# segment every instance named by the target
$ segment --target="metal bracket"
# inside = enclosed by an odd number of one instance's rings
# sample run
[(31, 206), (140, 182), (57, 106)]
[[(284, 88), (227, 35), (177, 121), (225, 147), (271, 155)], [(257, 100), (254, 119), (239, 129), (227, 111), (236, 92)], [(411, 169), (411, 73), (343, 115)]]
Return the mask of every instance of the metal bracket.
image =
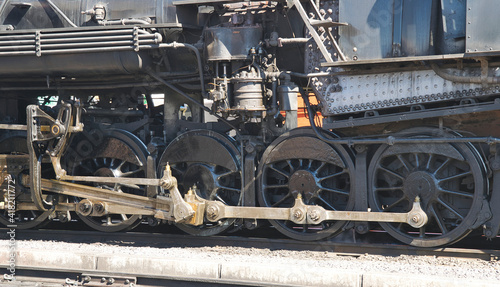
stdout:
[[(350, 183), (354, 185), (355, 195), (355, 205), (354, 210), (359, 211), (363, 211), (368, 210), (367, 185), (367, 146), (363, 145), (356, 145), (355, 148), (356, 152), (355, 163), (355, 169), (356, 179)], [(369, 230), (369, 226), (368, 222), (355, 222), (355, 231), (360, 234), (366, 234)]]
[(491, 197), (489, 202), (489, 206), (491, 211), (491, 219), (485, 223), (484, 227), (484, 234), (488, 239), (492, 239), (496, 237), (500, 230), (500, 208), (490, 208), (493, 207), (498, 207), (500, 203), (500, 157), (497, 151), (495, 153), (496, 155), (489, 164), (493, 172), (493, 176), (492, 185), (493, 187)]
[[(321, 53), (325, 59), (327, 63), (333, 63), (331, 56), (320, 37), (320, 36), (316, 31), (315, 27), (312, 25), (307, 13), (303, 7), (300, 1), (301, 0), (290, 0), (290, 4), (291, 3), (295, 6), (308, 30), (309, 30)], [(331, 39), (333, 44), (335, 40), (336, 39)], [(341, 54), (340, 52), (339, 55)]]
[(137, 283), (137, 278), (132, 276), (119, 276), (107, 274), (90, 274), (84, 273), (79, 276), (79, 282), (81, 282), (83, 286), (93, 286), (97, 287), (101, 286), (105, 287), (122, 286), (135, 286)]

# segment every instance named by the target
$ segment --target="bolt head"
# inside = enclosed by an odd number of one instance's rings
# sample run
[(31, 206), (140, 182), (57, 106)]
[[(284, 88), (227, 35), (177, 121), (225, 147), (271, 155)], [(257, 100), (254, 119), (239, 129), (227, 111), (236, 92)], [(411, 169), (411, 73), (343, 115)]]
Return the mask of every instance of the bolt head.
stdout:
[(309, 218), (314, 221), (318, 221), (320, 217), (320, 216), (317, 210), (312, 210), (309, 214)]
[(415, 215), (412, 217), (412, 221), (416, 223), (418, 223), (420, 219), (421, 218), (417, 215)]
[(295, 219), (300, 220), (303, 218), (303, 214), (301, 210), (298, 209), (294, 211), (293, 215)]

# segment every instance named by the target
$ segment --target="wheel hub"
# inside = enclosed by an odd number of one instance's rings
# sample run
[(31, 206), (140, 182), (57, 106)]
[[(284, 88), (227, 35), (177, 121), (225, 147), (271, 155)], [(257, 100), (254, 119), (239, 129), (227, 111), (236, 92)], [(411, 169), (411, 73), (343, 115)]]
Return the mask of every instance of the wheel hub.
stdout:
[(404, 183), (404, 191), (412, 202), (418, 195), (423, 202), (429, 202), (436, 194), (437, 184), (438, 184), (434, 176), (427, 172), (423, 171), (416, 171), (408, 175)]
[(94, 173), (94, 176), (105, 177), (115, 177), (115, 175), (113, 171), (110, 168), (104, 167), (100, 168)]
[(294, 172), (291, 177), (289, 181), (289, 188), (292, 193), (296, 196), (296, 194), (301, 193), (306, 202), (308, 202), (315, 197), (317, 192), (318, 188), (316, 181), (316, 179), (312, 173), (306, 170), (299, 170)]
[(201, 193), (209, 196), (212, 190), (216, 189), (216, 180), (212, 171), (209, 166), (202, 164), (193, 164), (187, 169), (184, 175), (183, 185), (186, 189), (186, 190), (196, 185), (198, 189), (199, 189)]

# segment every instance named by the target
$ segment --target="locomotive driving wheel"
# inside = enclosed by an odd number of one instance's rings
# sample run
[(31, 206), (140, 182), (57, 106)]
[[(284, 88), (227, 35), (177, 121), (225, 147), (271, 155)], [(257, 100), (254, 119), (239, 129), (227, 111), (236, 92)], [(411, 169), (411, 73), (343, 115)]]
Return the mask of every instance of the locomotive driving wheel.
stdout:
[[(99, 130), (95, 130), (87, 135), (91, 135), (89, 139), (81, 138), (77, 141), (78, 143), (76, 150), (84, 154), (76, 159), (72, 169), (73, 175), (88, 176), (117, 177), (129, 177), (142, 178), (146, 176), (145, 168), (147, 159), (147, 150), (145, 145), (135, 136), (127, 131), (119, 130), (107, 130), (102, 132)], [(91, 227), (97, 230), (107, 232), (114, 232), (132, 229), (141, 223), (142, 219), (141, 215), (119, 214), (109, 214), (99, 217), (85, 216), (78, 214), (81, 220)], [(146, 188), (142, 186), (116, 183), (118, 184), (97, 183), (93, 186), (121, 193), (126, 193), (144, 196), (147, 194)]]
[[(259, 166), (258, 176), (259, 184), (259, 202), (261, 206), (272, 207), (292, 207), (298, 195), (301, 194), (304, 203), (308, 205), (319, 205), (328, 210), (336, 210), (340, 211), (351, 210), (354, 202), (351, 193), (351, 179), (353, 172), (353, 165), (350, 156), (342, 146), (333, 146), (326, 143), (317, 138), (312, 130), (303, 128), (294, 130), (279, 137), (266, 149)], [(346, 221), (325, 221), (319, 224), (311, 225), (299, 225), (290, 221), (276, 220), (270, 220), (271, 224), (282, 233), (297, 240), (319, 240), (335, 235), (341, 231)], [(334, 137), (329, 134), (324, 136)]]
[[(241, 176), (239, 160), (239, 152), (233, 141), (229, 137), (207, 130), (193, 130), (181, 135), (168, 145), (159, 162), (158, 173), (160, 178), (167, 163), (171, 166), (172, 174), (177, 180), (179, 192), (183, 195), (191, 188), (203, 199), (220, 201), (226, 205), (235, 206), (240, 205), (242, 196), (241, 187)], [(175, 225), (180, 229), (189, 234), (201, 236), (209, 236), (218, 234), (225, 231), (233, 225), (235, 219), (224, 219), (217, 222), (211, 222), (205, 218), (203, 225), (193, 226), (180, 223)]]
[[(40, 227), (48, 223), (48, 219), (47, 219), (52, 212), (52, 210), (43, 211), (35, 210), (16, 210), (12, 218), (9, 214), (7, 209), (3, 209), (0, 213), (0, 224), (7, 226), (8, 225), (17, 225), (16, 229), (27, 229)], [(11, 180), (9, 183), (7, 180), (1, 188), (3, 198), (6, 207), (8, 206), (7, 202), (8, 194), (5, 194), (10, 190), (15, 193), (15, 200), (13, 203), (18, 206), (23, 203), (33, 203), (29, 186), (24, 186), (21, 179), (22, 175), (29, 174), (29, 167), (27, 166), (20, 169), (15, 173), (10, 175)], [(0, 139), (0, 154), (21, 155), (27, 155), (28, 153), (26, 133), (14, 132), (7, 134)], [(47, 171), (50, 173), (51, 168), (49, 163), (49, 168), (43, 168), (47, 164), (42, 164), (42, 172), (42, 176), (47, 176)]]
[[(435, 143), (431, 144), (398, 144), (390, 146), (383, 145), (375, 152), (368, 171), (369, 181), (369, 197), (372, 210), (383, 212), (409, 212), (416, 197), (420, 197), (422, 207), (429, 217), (429, 222), (418, 230), (405, 223), (379, 223), (385, 230), (395, 238), (407, 244), (422, 247), (435, 247), (454, 243), (466, 236), (470, 231), (480, 211), (484, 194), (487, 189), (484, 164), (477, 151), (472, 145), (463, 143)], [(424, 137), (439, 136), (435, 129), (413, 129), (402, 133), (398, 136), (409, 137)]]

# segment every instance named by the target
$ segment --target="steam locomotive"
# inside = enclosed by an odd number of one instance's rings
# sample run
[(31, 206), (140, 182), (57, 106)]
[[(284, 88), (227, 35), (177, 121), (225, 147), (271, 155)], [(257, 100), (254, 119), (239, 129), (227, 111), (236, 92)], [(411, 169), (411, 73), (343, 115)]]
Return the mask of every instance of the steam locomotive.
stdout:
[[(213, 0), (71, 0), (5, 0), (0, 3), (0, 178), (1, 190), (0, 223), (13, 228), (37, 228), (52, 220), (69, 221), (76, 216), (94, 229), (108, 232), (129, 230), (144, 222), (154, 225), (171, 222), (190, 234), (210, 236), (235, 228), (256, 229), (265, 218), (281, 233), (298, 240), (322, 240), (352, 228), (361, 235), (377, 228), (406, 244), (424, 247), (442, 246), (457, 242), (472, 232), (483, 232), (486, 239), (496, 238), (500, 227), (500, 165), (499, 144), (500, 44), (494, 0), (324, 0), (249, 1)], [(306, 111), (309, 127), (297, 127), (298, 113)]]

